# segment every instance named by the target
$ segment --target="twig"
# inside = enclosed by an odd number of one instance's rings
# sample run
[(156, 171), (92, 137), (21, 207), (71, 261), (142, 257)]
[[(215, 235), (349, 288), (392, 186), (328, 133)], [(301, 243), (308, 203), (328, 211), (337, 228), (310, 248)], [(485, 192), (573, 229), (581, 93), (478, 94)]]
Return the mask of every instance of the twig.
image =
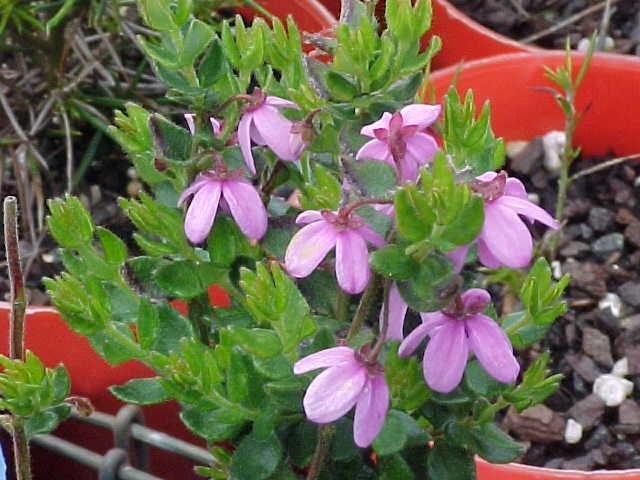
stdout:
[[(539, 39), (551, 34), (568, 26), (591, 14), (603, 9), (609, 0), (605, 0), (597, 4), (587, 8), (555, 24), (548, 28), (533, 34), (520, 40), (523, 43), (531, 43)], [(611, 6), (620, 0), (610, 0)]]
[(521, 0), (510, 0), (510, 2), (515, 9), (517, 13), (523, 17), (523, 18), (527, 19), (531, 17), (530, 13), (523, 7), (520, 1)]
[(307, 480), (317, 480), (321, 473), (325, 458), (331, 443), (331, 440), (335, 431), (335, 426), (332, 424), (327, 424), (325, 425), (321, 425), (318, 429), (318, 438), (315, 449), (307, 476)]
[(615, 158), (599, 164), (587, 169), (578, 172), (569, 178), (569, 182), (572, 182), (579, 178), (583, 177), (614, 166), (625, 162), (630, 160), (639, 159), (640, 157), (640, 153), (636, 153), (631, 155), (620, 157)]
[(66, 170), (67, 184), (66, 193), (71, 194), (73, 185), (72, 181), (73, 177), (73, 164), (74, 162), (73, 145), (71, 134), (71, 128), (67, 112), (61, 101), (60, 103), (60, 107), (63, 123), (65, 135), (66, 165)]
[(348, 332), (346, 338), (347, 341), (351, 340), (360, 329), (371, 307), (378, 288), (378, 279), (377, 275), (372, 275), (366, 288), (361, 298), (355, 313)]
[[(11, 308), (9, 324), (9, 355), (11, 359), (24, 361), (24, 320), (26, 308), (26, 303), (23, 276), (20, 261), (20, 256), (18, 242), (18, 227), (17, 223), (18, 211), (16, 197), (9, 196), (4, 199), (4, 233), (11, 291)], [(14, 458), (16, 469), (16, 480), (27, 480), (31, 479), (29, 448), (22, 420), (12, 416), (12, 431)]]
[(603, 51), (605, 46), (605, 41), (607, 37), (607, 33), (609, 28), (610, 19), (613, 12), (611, 12), (611, 0), (605, 0), (605, 7), (602, 16), (600, 27), (596, 44), (595, 49), (597, 51)]

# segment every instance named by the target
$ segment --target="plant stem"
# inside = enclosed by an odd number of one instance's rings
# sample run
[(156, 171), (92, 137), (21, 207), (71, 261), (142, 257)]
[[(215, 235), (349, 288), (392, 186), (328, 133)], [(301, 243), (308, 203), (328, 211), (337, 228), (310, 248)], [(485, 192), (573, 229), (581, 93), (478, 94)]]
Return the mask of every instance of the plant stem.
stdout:
[(313, 456), (307, 476), (307, 480), (317, 480), (322, 470), (323, 465), (335, 431), (335, 428), (333, 424), (327, 424), (325, 425), (321, 425), (318, 429), (318, 438)]
[(336, 295), (336, 302), (335, 311), (336, 319), (340, 321), (345, 323), (347, 322), (349, 302), (349, 295), (345, 293), (342, 289), (338, 288)]
[[(11, 292), (10, 302), (11, 306), (9, 330), (9, 355), (12, 359), (24, 361), (24, 322), (26, 307), (26, 301), (24, 287), (24, 282), (19, 253), (17, 219), (18, 215), (17, 200), (13, 195), (4, 199), (4, 234)], [(29, 447), (22, 420), (14, 415), (12, 419), (13, 430), (12, 434), (16, 480), (31, 480), (31, 476)]]
[(24, 319), (26, 308), (26, 303), (24, 287), (24, 281), (20, 261), (20, 257), (18, 241), (17, 218), (18, 214), (17, 205), (17, 200), (14, 196), (5, 197), (4, 204), (4, 234), (11, 292), (10, 302), (11, 304), (9, 334), (9, 356), (13, 359), (17, 359), (24, 360)]
[(385, 279), (383, 282), (383, 316), (381, 324), (379, 326), (379, 332), (377, 340), (369, 356), (369, 361), (375, 361), (381, 350), (386, 340), (389, 323), (389, 305), (390, 283), (390, 279)]
[(521, 328), (529, 323), (530, 319), (529, 315), (525, 314), (520, 320), (508, 326), (508, 327), (504, 329), (504, 332), (507, 336), (515, 332)]
[(378, 276), (373, 274), (362, 296), (353, 318), (348, 332), (346, 338), (347, 341), (351, 340), (360, 329), (371, 307), (376, 295), (378, 284)]

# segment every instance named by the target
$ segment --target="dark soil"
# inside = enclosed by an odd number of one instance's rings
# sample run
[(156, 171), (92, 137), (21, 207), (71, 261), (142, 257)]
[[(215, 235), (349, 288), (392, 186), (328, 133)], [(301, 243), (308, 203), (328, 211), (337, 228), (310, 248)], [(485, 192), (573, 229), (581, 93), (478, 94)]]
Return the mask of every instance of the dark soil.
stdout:
[[(450, 0), (455, 6), (480, 23), (497, 32), (517, 40), (522, 40), (559, 23), (601, 2), (597, 0)], [(609, 25), (606, 34), (615, 40), (614, 51), (622, 53), (631, 53), (640, 54), (640, 3), (636, 0), (621, 0), (612, 4)], [(582, 38), (590, 37), (595, 30), (600, 28), (604, 9), (599, 9), (552, 33), (535, 40), (535, 44), (545, 48), (563, 48), (568, 35), (574, 49)]]
[[(530, 446), (522, 461), (532, 465), (578, 470), (640, 468), (640, 195), (640, 163), (627, 162), (578, 179), (570, 186), (565, 214), (568, 220), (559, 247), (558, 259), (563, 273), (569, 272), (573, 277), (565, 297), (570, 307), (568, 312), (551, 326), (544, 340), (519, 357), (524, 368), (540, 351), (549, 350), (551, 354), (551, 370), (565, 375), (560, 387), (544, 404), (519, 414), (508, 412), (502, 425)], [(524, 180), (528, 191), (539, 194), (540, 204), (548, 211), (553, 212), (556, 198), (556, 179), (542, 167), (541, 149), (536, 147), (537, 138), (526, 151), (510, 161), (511, 174)], [(615, 362), (624, 358), (628, 361), (628, 374), (624, 377), (635, 385), (633, 391), (620, 406), (607, 407), (602, 399), (593, 393), (593, 383), (600, 375), (611, 372)], [(566, 423), (571, 418), (582, 425), (584, 431), (581, 441), (569, 445), (564, 439)], [(604, 162), (604, 158), (590, 158), (574, 163), (574, 170), (579, 171)], [(614, 307), (606, 306), (605, 297), (613, 301)]]

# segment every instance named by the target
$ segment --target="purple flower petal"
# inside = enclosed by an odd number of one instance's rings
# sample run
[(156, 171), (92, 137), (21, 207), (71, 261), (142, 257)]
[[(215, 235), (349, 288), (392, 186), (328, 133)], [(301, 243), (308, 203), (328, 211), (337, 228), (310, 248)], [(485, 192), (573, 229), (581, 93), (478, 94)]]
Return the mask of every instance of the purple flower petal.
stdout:
[[(400, 294), (396, 283), (394, 282), (391, 286), (389, 293), (389, 305), (388, 309), (389, 325), (387, 331), (386, 338), (390, 339), (403, 340), (403, 330), (405, 318), (408, 307), (407, 303), (403, 299)], [(380, 313), (379, 321), (382, 330), (384, 327), (384, 303)]]
[(367, 378), (366, 370), (358, 363), (345, 363), (329, 368), (316, 377), (309, 386), (303, 400), (303, 404), (306, 416), (310, 420), (317, 423), (329, 423), (335, 421), (349, 411), (355, 404), (361, 394)]
[(345, 230), (338, 233), (336, 245), (336, 274), (338, 283), (345, 292), (352, 294), (357, 294), (362, 292), (365, 288), (369, 280), (371, 274), (368, 263), (368, 252), (366, 244), (363, 238), (357, 232), (350, 230)]
[(239, 121), (237, 132), (239, 145), (246, 165), (251, 174), (255, 175), (256, 171), (255, 164), (251, 149), (251, 127), (253, 119), (251, 113), (245, 113)]
[(224, 181), (222, 186), (223, 196), (236, 223), (244, 235), (253, 240), (257, 240), (263, 237), (267, 229), (267, 213), (259, 194), (253, 185), (242, 179), (236, 180), (228, 180)]
[(282, 107), (295, 109), (299, 109), (299, 106), (295, 103), (291, 101), (275, 96), (266, 96), (266, 104), (271, 106), (278, 107)]
[(213, 117), (209, 118), (212, 128), (212, 130), (215, 136), (219, 135), (221, 130), (221, 125), (219, 121)]
[(555, 229), (559, 228), (559, 222), (552, 217), (548, 212), (528, 200), (513, 196), (503, 196), (493, 202), (503, 207), (509, 208), (519, 214), (531, 219), (536, 220), (546, 225), (551, 228)]
[(423, 362), (423, 371), (425, 379), (430, 388), (442, 393), (447, 393), (456, 388), (462, 378), (468, 357), (468, 345), (463, 321), (451, 319), (443, 324), (433, 333), (425, 351)]
[(377, 129), (383, 129), (388, 130), (390, 121), (392, 116), (392, 114), (388, 112), (384, 112), (380, 119), (368, 125), (362, 126), (360, 133), (363, 135), (371, 137), (375, 137), (374, 131)]
[(503, 197), (489, 204), (485, 204), (485, 220), (479, 236), (485, 243), (491, 254), (502, 264), (512, 268), (521, 268), (527, 266), (531, 259), (533, 245), (531, 235), (528, 229), (515, 211), (498, 203), (502, 199), (507, 198), (516, 199), (516, 197)]
[(384, 238), (374, 231), (370, 226), (364, 225), (365, 226), (355, 228), (354, 231), (356, 232), (368, 242), (378, 248), (384, 247), (385, 242)]
[(504, 194), (510, 196), (514, 196), (520, 198), (524, 200), (528, 200), (528, 196), (525, 188), (523, 184), (519, 179), (512, 177), (507, 178), (504, 190)]
[(177, 202), (177, 206), (180, 207), (185, 201), (188, 197), (194, 194), (201, 188), (206, 184), (212, 180), (201, 174), (199, 174), (195, 179), (180, 195)]
[(462, 270), (467, 253), (468, 253), (469, 245), (463, 245), (455, 249), (444, 254), (453, 264), (453, 272), (458, 273)]
[(356, 160), (367, 159), (371, 159), (389, 162), (391, 158), (391, 155), (388, 144), (385, 142), (377, 139), (373, 139), (364, 144), (358, 151), (356, 155)]
[(413, 181), (417, 180), (419, 173), (419, 165), (416, 160), (412, 155), (406, 154), (399, 161), (397, 167), (399, 182)]
[(263, 106), (253, 112), (254, 123), (260, 135), (264, 140), (266, 145), (281, 159), (290, 161), (298, 159), (290, 150), (289, 137), (291, 133), (292, 122), (285, 118), (275, 107)]
[(374, 377), (367, 380), (361, 395), (357, 402), (354, 418), (354, 440), (357, 446), (364, 448), (368, 447), (373, 441), (383, 426), (386, 415), (389, 405), (389, 391), (383, 373), (378, 373)]
[(351, 348), (343, 346), (325, 349), (307, 356), (299, 360), (294, 364), (293, 368), (294, 374), (301, 374), (320, 368), (332, 367), (345, 362), (355, 362), (354, 352)]
[(296, 224), (306, 224), (322, 220), (324, 220), (322, 213), (318, 210), (308, 210), (299, 214), (296, 218)]
[(441, 105), (413, 104), (404, 107), (400, 111), (403, 118), (403, 126), (418, 126), (419, 130), (423, 130), (434, 122), (440, 114), (441, 110)]
[(520, 367), (513, 353), (513, 349), (507, 337), (495, 321), (485, 315), (477, 314), (479, 315), (470, 316), (465, 319), (466, 328), (470, 347), (487, 373), (497, 380), (504, 383), (511, 383), (515, 381), (518, 375)]
[(503, 265), (490, 251), (486, 244), (482, 239), (477, 239), (477, 251), (478, 257), (482, 265), (489, 268), (499, 268)]
[(498, 175), (496, 172), (492, 171), (488, 171), (474, 178), (483, 182), (489, 182), (493, 180)]
[(332, 225), (325, 221), (319, 221), (310, 224), (304, 227), (295, 234), (288, 245), (285, 255), (285, 268), (290, 275), (299, 278), (307, 277), (320, 263), (331, 249), (336, 245), (337, 233)]
[(464, 305), (467, 309), (478, 308), (483, 309), (487, 304), (491, 302), (491, 297), (488, 291), (478, 288), (472, 288), (467, 290), (461, 295), (461, 299)]
[(187, 238), (194, 244), (200, 243), (206, 239), (213, 225), (221, 194), (222, 189), (219, 181), (209, 180), (195, 194), (187, 210), (185, 218), (184, 227)]
[(406, 155), (411, 157), (415, 161), (417, 165), (423, 165), (431, 160), (438, 147), (438, 146), (434, 138), (424, 133), (417, 133), (410, 136), (406, 139), (407, 152)]
[(398, 352), (398, 356), (405, 357), (411, 355), (417, 348), (427, 335), (434, 334), (437, 329), (451, 320), (439, 311), (435, 312), (420, 313), (423, 323), (414, 329), (404, 340), (400, 346)]
[(186, 121), (190, 132), (192, 136), (195, 134), (195, 114), (189, 113), (183, 114)]

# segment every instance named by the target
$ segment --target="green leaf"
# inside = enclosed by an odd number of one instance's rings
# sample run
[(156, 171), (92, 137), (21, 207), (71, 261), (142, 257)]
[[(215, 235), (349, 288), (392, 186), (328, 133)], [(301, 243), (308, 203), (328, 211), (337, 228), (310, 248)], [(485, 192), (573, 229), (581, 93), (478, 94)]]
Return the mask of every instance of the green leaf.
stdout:
[(393, 454), (380, 458), (378, 462), (379, 480), (412, 480), (416, 478), (411, 468), (402, 456), (398, 454)]
[(248, 353), (261, 358), (269, 358), (278, 355), (282, 350), (282, 346), (278, 335), (272, 330), (255, 328), (251, 329), (234, 326), (230, 326), (220, 332), (221, 337), (220, 344), (229, 346), (238, 345)]
[(395, 187), (397, 182), (395, 171), (388, 163), (377, 160), (361, 160), (351, 164), (355, 178), (360, 188), (365, 196), (379, 198), (386, 198)]
[(66, 404), (60, 404), (37, 413), (29, 417), (24, 426), (25, 434), (28, 439), (37, 434), (48, 433), (54, 430), (60, 422), (67, 418), (71, 411), (71, 407)]
[(441, 238), (455, 245), (464, 245), (473, 241), (477, 236), (484, 223), (484, 203), (482, 197), (478, 195), (473, 195), (460, 211), (453, 221), (445, 226), (441, 234)]
[(306, 466), (310, 461), (313, 455), (315, 448), (318, 428), (316, 424), (308, 421), (304, 421), (297, 424), (293, 429), (291, 433), (286, 440), (286, 450), (294, 465), (301, 467)]
[(341, 101), (349, 101), (355, 97), (358, 93), (358, 88), (352, 81), (345, 76), (333, 71), (328, 71), (325, 77), (325, 81), (326, 87), (334, 100)]
[(188, 299), (193, 298), (205, 292), (218, 274), (222, 274), (224, 270), (218, 269), (209, 263), (203, 262), (198, 263), (188, 260), (177, 260), (161, 266), (156, 270), (154, 278), (158, 285), (169, 295), (175, 297)]
[(432, 230), (435, 217), (433, 211), (426, 198), (419, 192), (414, 184), (409, 184), (397, 191), (394, 201), (394, 210), (396, 215), (398, 232), (409, 241), (419, 241), (429, 236)]
[(193, 331), (191, 323), (176, 310), (172, 307), (163, 303), (157, 306), (158, 322), (157, 334), (152, 346), (153, 350), (166, 354), (178, 349), (181, 338), (189, 338), (193, 337)]
[(266, 479), (275, 472), (280, 462), (282, 455), (282, 447), (277, 437), (273, 435), (268, 438), (260, 438), (252, 434), (248, 434), (240, 443), (234, 453), (231, 464), (231, 478), (234, 480), (262, 480)]
[(159, 321), (157, 311), (151, 303), (146, 297), (141, 297), (140, 301), (136, 331), (138, 340), (142, 348), (147, 349), (154, 343), (157, 337), (159, 326)]
[(199, 55), (202, 54), (214, 37), (213, 29), (205, 23), (197, 19), (193, 19), (190, 24), (183, 41), (183, 49), (180, 58), (180, 66), (191, 66)]
[(232, 410), (222, 409), (201, 411), (187, 408), (180, 413), (180, 417), (184, 424), (193, 432), (209, 441), (226, 440), (233, 437), (242, 427), (246, 421), (244, 416)]
[(168, 2), (164, 0), (138, 0), (139, 11), (141, 12), (146, 23), (152, 28), (159, 31), (168, 31), (177, 30), (178, 26), (176, 24)]
[(293, 411), (297, 411), (301, 405), (304, 391), (308, 384), (308, 380), (304, 377), (300, 376), (290, 376), (286, 378), (273, 381), (265, 384), (264, 389), (267, 396), (280, 406)]
[(397, 245), (390, 244), (371, 253), (369, 257), (369, 263), (374, 270), (383, 275), (398, 280), (402, 280), (408, 278), (415, 273), (418, 267), (412, 258), (405, 254), (405, 249)]
[(66, 248), (77, 248), (90, 243), (93, 236), (93, 224), (89, 213), (77, 198), (72, 196), (66, 195), (64, 199), (52, 199), (48, 201), (48, 206), (51, 214), (46, 218), (49, 231), (58, 244)]
[(400, 451), (409, 446), (424, 445), (430, 437), (416, 422), (413, 418), (405, 413), (398, 410), (390, 410), (387, 414), (385, 421), (381, 430), (373, 442), (373, 447), (377, 454), (381, 456), (389, 455)]
[(464, 377), (465, 385), (475, 393), (483, 397), (492, 397), (498, 395), (509, 386), (500, 382), (499, 382), (488, 375), (477, 360), (471, 360), (466, 367)]
[(56, 366), (53, 370), (48, 370), (52, 374), (50, 379), (51, 389), (51, 395), (52, 403), (60, 403), (64, 401), (68, 395), (70, 390), (70, 379), (67, 371), (64, 366), (61, 364)]
[(184, 162), (190, 159), (192, 139), (190, 133), (185, 129), (174, 124), (159, 114), (153, 114), (149, 116), (149, 125), (157, 155), (166, 160), (180, 162)]
[(121, 264), (127, 259), (127, 251), (125, 243), (116, 235), (110, 231), (102, 227), (96, 227), (96, 235), (100, 243), (106, 262), (114, 264)]
[(524, 446), (514, 440), (493, 423), (488, 423), (476, 426), (471, 429), (471, 433), (476, 453), (485, 460), (491, 463), (507, 463), (512, 461), (524, 454), (525, 450)]
[(217, 80), (224, 74), (225, 74), (228, 68), (220, 40), (215, 38), (209, 47), (198, 67), (198, 74), (199, 84), (201, 88), (209, 88), (214, 85)]
[(149, 378), (138, 378), (130, 380), (124, 384), (120, 385), (116, 385), (109, 387), (110, 392), (119, 399), (125, 402), (141, 405), (147, 405), (159, 403), (167, 401), (171, 399), (171, 395), (167, 392), (159, 381), (159, 377), (151, 377)]
[(459, 448), (450, 445), (440, 440), (429, 452), (427, 463), (427, 472), (430, 478), (436, 479), (457, 480), (474, 480), (476, 477), (474, 459), (469, 453)]

